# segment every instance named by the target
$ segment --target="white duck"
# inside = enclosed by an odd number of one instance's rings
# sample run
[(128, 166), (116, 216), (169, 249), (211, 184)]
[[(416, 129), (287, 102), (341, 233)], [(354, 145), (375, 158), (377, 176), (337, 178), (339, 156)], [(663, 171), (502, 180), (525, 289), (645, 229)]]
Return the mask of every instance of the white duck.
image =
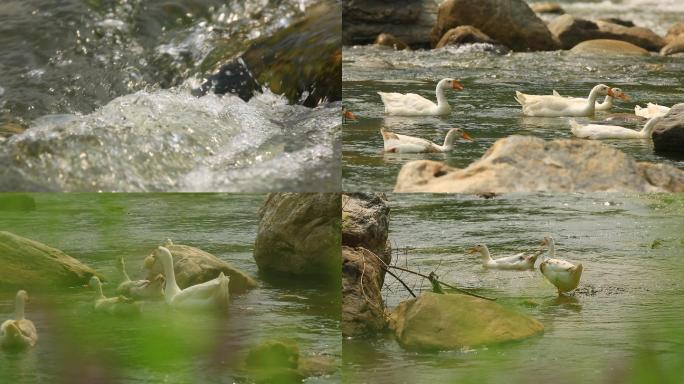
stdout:
[(559, 296), (564, 292), (568, 292), (573, 290), (578, 286), (584, 266), (580, 263), (575, 265), (567, 261), (555, 258), (555, 244), (553, 238), (546, 237), (541, 241), (541, 245), (547, 245), (549, 250), (549, 256), (545, 256), (539, 266), (541, 272), (549, 282), (556, 286)]
[(115, 315), (131, 315), (140, 314), (142, 311), (142, 303), (126, 297), (120, 296), (108, 298), (104, 296), (101, 282), (97, 276), (92, 276), (89, 282), (90, 287), (94, 289), (96, 296), (94, 304), (94, 308), (96, 312), (103, 312)]
[(384, 152), (395, 153), (427, 153), (444, 152), (452, 150), (454, 146), (454, 142), (459, 136), (467, 140), (473, 140), (469, 134), (459, 128), (453, 128), (448, 131), (443, 145), (439, 145), (427, 140), (421, 138), (410, 136), (396, 134), (381, 128), (380, 131), (383, 138), (384, 146)]
[(229, 303), (229, 278), (223, 272), (215, 279), (199, 284), (188, 287), (182, 290), (177, 286), (173, 264), (173, 258), (169, 250), (165, 247), (159, 246), (154, 252), (156, 258), (161, 262), (166, 280), (166, 284), (164, 293), (167, 304), (175, 308), (192, 310), (197, 309), (208, 309), (212, 308), (225, 309)]
[(25, 318), (25, 304), (28, 299), (27, 293), (23, 290), (19, 290), (16, 295), (15, 300), (15, 315), (14, 320), (5, 320), (0, 326), (0, 347), (10, 349), (14, 348), (21, 349), (34, 346), (38, 339), (37, 331), (32, 321)]
[(539, 255), (539, 253), (531, 255), (525, 255), (523, 252), (515, 255), (496, 259), (492, 259), (488, 247), (484, 244), (478, 244), (466, 251), (471, 254), (479, 252), (481, 256), (483, 267), (493, 269), (516, 270), (534, 270), (534, 265)]
[(655, 125), (662, 119), (662, 115), (658, 117), (653, 117), (644, 124), (643, 128), (639, 131), (619, 126), (594, 124), (583, 125), (578, 123), (574, 120), (570, 120), (571, 131), (576, 137), (581, 138), (597, 140), (602, 139), (650, 139)]
[(544, 117), (555, 117), (572, 116), (576, 117), (589, 116), (595, 114), (595, 105), (597, 97), (601, 95), (609, 95), (615, 97), (625, 98), (627, 97), (624, 93), (616, 94), (613, 89), (603, 84), (599, 84), (592, 89), (587, 99), (583, 102), (577, 102), (567, 98), (551, 95), (527, 95), (517, 91), (515, 99), (522, 107), (523, 114), (527, 116)]
[(646, 108), (643, 108), (637, 105), (634, 109), (635, 115), (647, 118), (662, 116), (666, 115), (671, 108), (648, 102)]
[(151, 281), (146, 279), (142, 280), (131, 280), (126, 271), (125, 264), (123, 257), (118, 258), (117, 268), (123, 276), (123, 280), (117, 288), (117, 293), (129, 297), (136, 299), (149, 299), (162, 298), (163, 294), (164, 278), (161, 274)]
[[(595, 105), (595, 111), (609, 111), (612, 109), (614, 96), (610, 95), (606, 95), (604, 100), (602, 103), (596, 102)], [(584, 103), (588, 100), (586, 98), (574, 97), (566, 97), (574, 102), (579, 103)], [(624, 95), (625, 99), (628, 99), (628, 96), (625, 95), (620, 88), (613, 88), (613, 91), (616, 97), (621, 97), (618, 95)], [(563, 97), (557, 91), (553, 90), (553, 96)]]
[(380, 96), (384, 105), (386, 114), (392, 115), (415, 116), (442, 115), (446, 115), (450, 113), (451, 109), (444, 93), (445, 89), (463, 90), (463, 85), (458, 81), (450, 78), (446, 78), (439, 81), (436, 87), (436, 94), (437, 104), (423, 97), (413, 93), (404, 94), (394, 93), (377, 92)]

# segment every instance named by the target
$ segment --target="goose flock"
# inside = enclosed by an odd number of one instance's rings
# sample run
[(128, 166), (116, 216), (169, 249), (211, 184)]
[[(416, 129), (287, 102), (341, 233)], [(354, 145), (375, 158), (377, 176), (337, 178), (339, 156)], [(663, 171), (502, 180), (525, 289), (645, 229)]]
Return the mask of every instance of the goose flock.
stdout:
[[(123, 258), (117, 259), (117, 268), (124, 278), (117, 288), (117, 296), (105, 297), (103, 290), (102, 283), (97, 276), (91, 276), (88, 285), (95, 293), (93, 308), (94, 312), (112, 315), (129, 316), (142, 314), (144, 300), (164, 299), (167, 305), (171, 308), (190, 311), (215, 309), (224, 310), (228, 308), (230, 295), (229, 288), (230, 279), (222, 271), (217, 278), (181, 289), (177, 286), (174, 268), (173, 256), (167, 247), (173, 243), (167, 239), (163, 246), (158, 246), (145, 261), (151, 258), (159, 260), (163, 268), (164, 273), (151, 280), (131, 280), (126, 272)], [(25, 317), (25, 307), (29, 297), (25, 290), (19, 290), (16, 295), (14, 318), (4, 321), (0, 326), (0, 349), (24, 349), (34, 346), (38, 339), (38, 334), (33, 322)]]
[[(554, 89), (550, 95), (534, 95), (516, 91), (514, 98), (520, 105), (524, 116), (537, 117), (593, 117), (596, 111), (610, 111), (615, 100), (629, 100), (628, 96), (619, 88), (610, 87), (604, 84), (598, 84), (591, 89), (587, 97), (576, 97), (562, 96)], [(435, 91), (436, 103), (422, 96), (412, 93), (407, 94), (378, 92), (384, 107), (385, 114), (396, 116), (441, 116), (448, 115), (452, 109), (445, 94), (446, 90), (462, 91), (464, 87), (460, 81), (452, 78), (444, 78), (438, 82)], [(578, 138), (595, 140), (610, 139), (649, 139), (654, 128), (670, 108), (649, 102), (646, 107), (635, 106), (635, 115), (649, 119), (639, 131), (616, 125), (592, 124), (581, 124), (574, 120), (569, 119), (570, 132)], [(440, 145), (419, 137), (404, 135), (381, 128), (380, 132), (383, 139), (383, 153), (425, 153), (448, 152), (454, 149), (455, 140), (459, 138), (472, 141), (472, 137), (460, 128), (454, 128), (447, 132), (444, 143)], [(358, 121), (357, 116), (343, 107), (343, 121)], [(600, 96), (605, 96), (602, 102), (597, 101)]]
[[(574, 264), (569, 262), (555, 257), (555, 243), (552, 237), (547, 236), (541, 241), (541, 245), (548, 248), (548, 254), (544, 254), (539, 265), (539, 269), (543, 276), (552, 284), (556, 287), (559, 295), (573, 290), (578, 287), (583, 269), (582, 263)], [(471, 254), (479, 253), (481, 257), (483, 267), (490, 269), (511, 270), (523, 271), (524, 270), (534, 270), (539, 256), (542, 252), (529, 255), (521, 253), (511, 256), (494, 259), (492, 258), (488, 248), (485, 244), (478, 244), (466, 251)]]

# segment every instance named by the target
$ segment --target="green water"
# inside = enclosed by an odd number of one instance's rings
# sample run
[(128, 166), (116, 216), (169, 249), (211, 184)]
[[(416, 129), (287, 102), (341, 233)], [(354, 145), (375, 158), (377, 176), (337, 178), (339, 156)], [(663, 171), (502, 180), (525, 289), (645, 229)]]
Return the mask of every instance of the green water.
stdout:
[[(461, 196), (392, 194), (388, 197), (391, 205), (390, 238), (394, 248), (394, 263), (427, 273), (435, 270), (442, 280), (487, 296), (496, 297), (500, 303), (537, 318), (545, 327), (544, 334), (520, 342), (497, 346), (433, 353), (417, 353), (403, 350), (392, 337), (346, 339), (343, 343), (343, 381), (351, 383), (416, 383), (543, 382), (566, 383), (623, 382), (681, 382), (681, 370), (684, 366), (682, 351), (684, 331), (681, 315), (684, 311), (684, 284), (681, 279), (684, 245), (684, 195), (515, 195), (489, 200)], [(478, 256), (466, 254), (466, 249), (477, 243), (488, 244), (493, 257), (501, 257), (518, 251), (539, 249), (539, 240), (548, 235), (555, 237), (557, 257), (584, 264), (584, 271), (579, 288), (573, 296), (559, 301), (555, 289), (536, 271), (515, 272), (483, 269)], [(389, 309), (411, 297), (393, 278), (387, 276), (383, 296)], [(429, 290), (429, 284), (404, 273), (399, 276), (417, 291)], [(649, 380), (639, 380), (641, 373)]]
[[(47, 382), (68, 383), (85, 382), (250, 383), (249, 379), (240, 367), (248, 349), (260, 341), (285, 338), (298, 342), (302, 356), (317, 355), (329, 356), (340, 361), (340, 293), (322, 290), (315, 285), (300, 281), (276, 285), (259, 279), (260, 288), (233, 297), (228, 315), (224, 317), (203, 313), (182, 313), (170, 310), (162, 303), (146, 302), (140, 318), (120, 318), (96, 314), (92, 312), (93, 292), (84, 287), (42, 292), (29, 291), (30, 301), (27, 307), (27, 317), (35, 322), (40, 337), (37, 345), (24, 353), (0, 353), (0, 383), (26, 383)], [(114, 264), (115, 257), (124, 256), (130, 276), (140, 278), (143, 258), (167, 237), (179, 243), (198, 247), (215, 255), (253, 276), (259, 277), (252, 253), (258, 222), (257, 214), (265, 195), (189, 194), (36, 194), (36, 210), (27, 212), (1, 211), (0, 228), (41, 242), (61, 250), (102, 272), (109, 282), (104, 286), (105, 295), (111, 296), (120, 280)], [(2, 291), (0, 295), (0, 319), (9, 318), (13, 312), (14, 292)], [(312, 383), (340, 382), (336, 375), (307, 379)]]
[[(572, 137), (567, 118), (522, 117), (520, 107), (513, 98), (516, 90), (534, 94), (551, 94), (553, 88), (563, 95), (586, 97), (593, 86), (601, 83), (620, 88), (631, 97), (631, 101), (615, 103), (611, 113), (633, 113), (635, 105), (645, 106), (648, 101), (668, 106), (682, 101), (684, 60), (670, 57), (613, 57), (577, 56), (564, 51), (548, 52), (497, 54), (483, 51), (482, 47), (468, 46), (430, 51), (396, 51), (369, 46), (347, 47), (343, 50), (343, 98), (345, 106), (359, 116), (359, 121), (344, 124), (342, 137), (343, 165), (343, 190), (392, 191), (397, 175), (403, 164), (410, 160), (425, 159), (444, 161), (449, 165), (461, 168), (480, 158), (496, 140), (511, 135), (531, 135), (549, 140)], [(435, 101), (435, 83), (446, 76), (460, 79), (466, 88), (461, 92), (447, 90), (446, 94), (453, 112), (445, 117), (420, 117), (386, 116), (378, 92), (416, 93)], [(459, 141), (453, 151), (445, 154), (382, 154), (383, 141), (379, 131), (381, 127), (403, 134), (425, 138), (441, 144), (449, 128), (462, 127), (475, 138), (475, 142)], [(638, 160), (671, 164), (684, 169), (684, 162), (668, 159), (655, 154), (651, 140), (607, 140), (607, 144), (622, 150)], [(603, 120), (611, 114), (599, 111), (594, 119)], [(578, 122), (589, 122), (590, 118), (577, 118)], [(637, 128), (633, 122), (624, 125)]]

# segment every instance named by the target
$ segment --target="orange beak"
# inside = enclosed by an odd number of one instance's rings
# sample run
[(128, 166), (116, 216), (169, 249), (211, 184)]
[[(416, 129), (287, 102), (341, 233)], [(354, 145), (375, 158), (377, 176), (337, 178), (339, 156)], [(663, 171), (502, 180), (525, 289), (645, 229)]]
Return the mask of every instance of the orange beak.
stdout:
[(459, 81), (455, 80), (452, 83), (452, 88), (456, 90), (463, 90), (464, 88), (464, 87)]
[(629, 96), (622, 92), (618, 92), (620, 93), (616, 94), (616, 97), (622, 100), (628, 101), (629, 100)]
[(546, 239), (542, 239), (540, 242), (540, 245), (547, 245), (547, 243)]
[(344, 116), (345, 118), (350, 120), (357, 121), (358, 119), (352, 112), (347, 110), (347, 111), (344, 112)]
[(475, 248), (471, 248), (467, 250), (468, 255), (469, 254), (472, 254), (477, 252), (479, 251)]
[(471, 141), (475, 141), (474, 140), (467, 132), (463, 131), (462, 130), (461, 136), (463, 139)]

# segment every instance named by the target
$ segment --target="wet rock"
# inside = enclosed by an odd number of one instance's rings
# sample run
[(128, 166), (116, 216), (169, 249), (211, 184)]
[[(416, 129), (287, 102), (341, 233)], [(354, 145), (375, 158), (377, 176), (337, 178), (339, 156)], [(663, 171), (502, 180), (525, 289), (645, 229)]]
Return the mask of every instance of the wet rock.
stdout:
[(263, 86), (268, 86), (272, 92), (284, 95), (292, 103), (300, 103), (306, 106), (313, 107), (324, 101), (341, 101), (341, 67), (340, 20), (341, 10), (337, 2), (323, 2), (308, 9), (303, 17), (286, 28), (252, 43), (243, 53), (236, 55), (234, 40), (219, 45), (210, 53), (202, 64), (202, 68), (215, 72), (200, 88), (199, 93), (204, 94), (211, 91), (218, 94), (231, 93), (238, 95), (244, 100), (248, 100)]
[(340, 253), (341, 235), (340, 223), (341, 201), (339, 194), (323, 193), (274, 193), (269, 195), (259, 213), (260, 219), (254, 250), (254, 257), (261, 273), (273, 276), (306, 276), (332, 282), (335, 287), (339, 287), (341, 257)]
[(600, 31), (606, 34), (606, 38), (625, 41), (643, 48), (649, 51), (659, 51), (665, 44), (664, 39), (649, 29), (642, 27), (628, 27), (621, 25), (603, 21), (597, 21), (597, 25)]
[(664, 39), (666, 43), (670, 43), (671, 42), (681, 35), (684, 35), (684, 22), (680, 22), (672, 26), (668, 31)]
[(450, 29), (464, 25), (470, 25), (480, 30), (494, 40), (516, 51), (528, 51), (551, 50), (557, 49), (558, 45), (545, 24), (530, 8), (523, 0), (445, 0), (439, 7), (437, 21), (431, 32), (431, 38), (433, 45), (437, 44), (444, 34)]
[(563, 49), (570, 49), (582, 41), (600, 39), (620, 40), (628, 42), (650, 51), (658, 51), (664, 44), (664, 40), (649, 29), (640, 27), (627, 27), (609, 22), (601, 21), (594, 22), (569, 15), (563, 15), (550, 22), (549, 29), (554, 36), (559, 40)]
[(604, 18), (597, 20), (599, 21), (616, 24), (619, 25), (627, 27), (633, 27), (636, 25), (631, 21), (613, 17), (614, 18)]
[(453, 168), (439, 162), (422, 160), (405, 163), (398, 176), (394, 192), (484, 193), (529, 192), (543, 191), (556, 192), (597, 192), (601, 191), (618, 192), (684, 192), (684, 171), (665, 164), (640, 163), (619, 150), (598, 141), (571, 139), (563, 139), (548, 141), (534, 137), (513, 135), (495, 142), (480, 159), (463, 169)]
[(390, 34), (384, 33), (379, 34), (374, 43), (376, 45), (389, 47), (395, 50), (400, 50), (409, 49), (408, 45), (398, 38)]
[(633, 44), (624, 41), (605, 39), (596, 39), (582, 42), (573, 47), (570, 51), (574, 53), (583, 54), (605, 55), (618, 56), (650, 56), (649, 52), (646, 50)]
[(400, 2), (365, 0), (343, 0), (342, 21), (342, 41), (343, 45), (366, 44), (372, 43), (378, 34), (385, 33), (391, 34), (412, 47), (426, 47), (430, 45), (430, 31), (436, 20), (437, 4), (436, 0), (408, 0)]
[[(164, 246), (169, 249), (173, 257), (174, 270), (177, 283), (181, 289), (217, 278), (221, 272), (230, 277), (230, 281), (229, 285), (231, 293), (239, 293), (244, 292), (257, 286), (257, 282), (251, 277), (244, 272), (236, 268), (229, 263), (220, 259), (212, 254), (197, 248), (191, 246), (178, 244), (165, 244)], [(164, 271), (161, 265), (152, 252), (144, 261), (144, 267), (147, 271), (147, 279), (151, 280)]]
[[(342, 250), (343, 257), (342, 270), (342, 333), (343, 337), (356, 336), (378, 332), (386, 328), (387, 323), (381, 291), (385, 273), (378, 255), (362, 247), (354, 248), (343, 245)], [(384, 263), (389, 264), (391, 260), (388, 255), (383, 258)]]
[(679, 53), (684, 53), (684, 34), (683, 34), (673, 39), (661, 49), (660, 54), (664, 56), (669, 55), (673, 55)]
[(342, 244), (352, 247), (363, 247), (377, 254), (381, 255), (385, 253), (388, 247), (387, 244), (389, 220), (389, 214), (390, 210), (384, 195), (385, 194), (363, 193), (342, 194)]
[(663, 155), (675, 157), (680, 159), (684, 158), (684, 103), (680, 103), (671, 107), (670, 111), (656, 125), (652, 135), (655, 152)]
[(521, 340), (542, 332), (544, 328), (540, 322), (531, 317), (506, 308), (494, 302), (470, 296), (458, 294), (443, 294), (425, 293), (417, 298), (402, 302), (391, 314), (390, 325), (402, 347), (412, 350), (451, 350)]
[(103, 280), (102, 276), (93, 269), (61, 251), (36, 241), (8, 232), (0, 231), (0, 288), (13, 289), (19, 288), (29, 290), (44, 288), (53, 288), (58, 287), (63, 288), (86, 284), (93, 275)]
[(536, 13), (559, 14), (557, 15), (565, 14), (565, 10), (561, 6), (561, 5), (557, 3), (547, 2), (542, 3), (536, 3), (530, 4), (530, 8)]
[(484, 43), (495, 44), (495, 41), (475, 27), (469, 26), (459, 26), (451, 29), (444, 34), (435, 47), (436, 48), (440, 48), (449, 45), (455, 45), (473, 43)]

